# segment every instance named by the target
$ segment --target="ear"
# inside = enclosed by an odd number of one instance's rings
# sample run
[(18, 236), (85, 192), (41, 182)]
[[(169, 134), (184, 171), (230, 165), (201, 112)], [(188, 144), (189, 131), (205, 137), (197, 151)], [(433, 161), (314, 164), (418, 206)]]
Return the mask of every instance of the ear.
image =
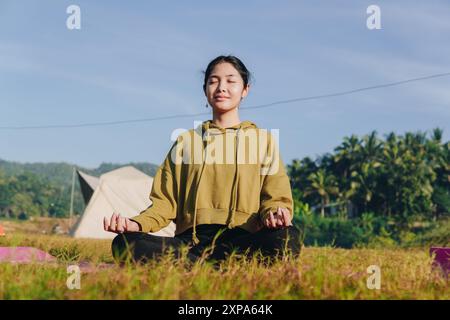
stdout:
[(246, 87), (245, 86), (242, 92), (242, 98), (246, 97), (248, 94), (250, 89), (250, 85), (248, 83)]

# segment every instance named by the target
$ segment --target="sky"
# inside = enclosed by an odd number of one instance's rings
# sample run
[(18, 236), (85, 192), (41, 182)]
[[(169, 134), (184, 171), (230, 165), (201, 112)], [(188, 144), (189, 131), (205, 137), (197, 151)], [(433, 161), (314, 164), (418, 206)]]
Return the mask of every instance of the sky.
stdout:
[[(444, 140), (450, 140), (450, 76), (436, 78), (340, 96), (281, 104), (255, 109), (244, 108), (285, 100), (340, 92), (438, 74), (450, 72), (450, 3), (446, 1), (312, 1), (100, 1), (0, 0), (0, 159), (21, 162), (66, 162), (94, 169), (103, 162), (123, 163), (134, 162), (162, 163), (172, 143), (171, 136), (175, 129), (192, 129), (195, 121), (211, 120), (212, 114), (180, 118), (102, 126), (36, 129), (14, 129), (10, 127), (66, 125), (108, 122), (210, 112), (205, 106), (206, 100), (202, 90), (203, 72), (210, 60), (221, 54), (234, 54), (242, 60), (254, 76), (249, 95), (241, 104), (240, 119), (253, 121), (261, 128), (278, 129), (281, 154), (285, 163), (308, 156), (314, 158), (334, 149), (344, 137), (352, 134), (365, 135), (376, 129), (381, 137), (392, 131), (402, 135), (408, 131), (429, 131), (437, 127), (444, 129)], [(74, 4), (80, 7), (81, 29), (69, 30), (66, 25), (67, 7)], [(369, 29), (366, 22), (370, 15), (366, 11), (369, 5), (379, 5), (381, 29)]]

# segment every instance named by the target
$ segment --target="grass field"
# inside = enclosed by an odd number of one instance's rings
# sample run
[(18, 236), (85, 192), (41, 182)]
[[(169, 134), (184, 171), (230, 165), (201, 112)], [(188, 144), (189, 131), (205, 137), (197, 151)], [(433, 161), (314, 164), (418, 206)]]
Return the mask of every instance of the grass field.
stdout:
[[(66, 236), (33, 234), (18, 231), (0, 238), (0, 246), (33, 246), (49, 252), (58, 258), (58, 263), (17, 265), (4, 263), (0, 264), (0, 299), (450, 299), (450, 292), (448, 282), (441, 274), (432, 270), (428, 248), (402, 249), (353, 249), (349, 250), (326, 247), (304, 247), (299, 260), (278, 261), (269, 267), (253, 259), (245, 260), (233, 257), (222, 263), (219, 269), (215, 269), (208, 263), (200, 262), (190, 266), (184, 257), (177, 260), (168, 255), (158, 262), (154, 261), (144, 265), (111, 266), (103, 269), (104, 264), (113, 262), (110, 250), (110, 241), (73, 239)], [(93, 267), (85, 272), (81, 272), (80, 289), (69, 289), (66, 284), (68, 276), (67, 266), (87, 262)], [(367, 279), (370, 275), (366, 269), (371, 265), (378, 265), (381, 271), (381, 289), (367, 289)]]

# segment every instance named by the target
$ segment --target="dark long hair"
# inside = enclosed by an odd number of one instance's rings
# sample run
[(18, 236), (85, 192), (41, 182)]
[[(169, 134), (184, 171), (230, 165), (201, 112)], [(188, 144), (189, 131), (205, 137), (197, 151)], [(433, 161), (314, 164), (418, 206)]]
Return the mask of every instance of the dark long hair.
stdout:
[(203, 89), (206, 93), (206, 84), (209, 77), (214, 68), (217, 64), (224, 63), (229, 63), (233, 65), (233, 66), (238, 72), (242, 78), (244, 83), (245, 88), (249, 83), (251, 78), (251, 74), (242, 61), (238, 58), (232, 55), (225, 56), (221, 55), (212, 60), (208, 65), (204, 74), (204, 80)]

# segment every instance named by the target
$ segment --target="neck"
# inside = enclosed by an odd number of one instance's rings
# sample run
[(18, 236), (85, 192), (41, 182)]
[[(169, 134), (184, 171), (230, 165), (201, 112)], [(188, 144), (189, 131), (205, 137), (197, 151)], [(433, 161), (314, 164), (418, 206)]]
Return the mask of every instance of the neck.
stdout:
[(231, 127), (237, 125), (241, 123), (238, 112), (238, 108), (232, 108), (234, 109), (228, 111), (224, 113), (219, 113), (214, 110), (213, 111), (213, 119), (212, 121), (214, 124), (223, 128)]

